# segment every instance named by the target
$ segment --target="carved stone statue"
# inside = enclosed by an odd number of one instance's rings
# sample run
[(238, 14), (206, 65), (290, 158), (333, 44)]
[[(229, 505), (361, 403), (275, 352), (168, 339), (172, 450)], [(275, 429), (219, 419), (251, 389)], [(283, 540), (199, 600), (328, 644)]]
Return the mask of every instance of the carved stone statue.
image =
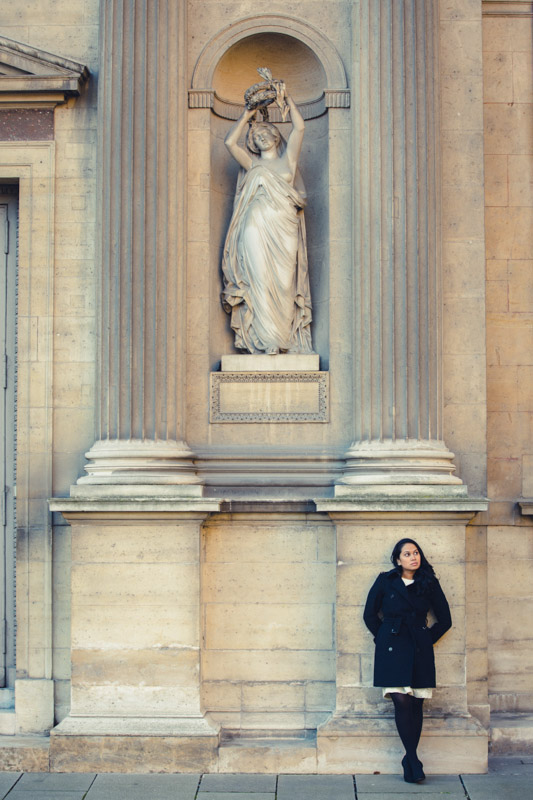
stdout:
[[(305, 193), (297, 168), (304, 132), (304, 120), (282, 81), (273, 80), (269, 70), (258, 70), (267, 81), (250, 88), (244, 96), (247, 103), (244, 112), (225, 138), (226, 147), (241, 167), (237, 184), (233, 213), (225, 242), (222, 267), (224, 283), (222, 295), (223, 306), (231, 316), (231, 326), (235, 333), (235, 348), (253, 353), (311, 353), (311, 308), (304, 215)], [(276, 100), (284, 116), (290, 110), (292, 129), (286, 143), (276, 127), (266, 120), (268, 113), (266, 106)], [(237, 144), (247, 123), (246, 150)], [(264, 121), (253, 120), (259, 107)]]

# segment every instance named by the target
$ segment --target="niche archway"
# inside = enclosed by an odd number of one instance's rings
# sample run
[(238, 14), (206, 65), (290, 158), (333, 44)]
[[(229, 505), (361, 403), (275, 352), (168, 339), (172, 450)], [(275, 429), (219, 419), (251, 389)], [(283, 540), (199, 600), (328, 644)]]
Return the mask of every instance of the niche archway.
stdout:
[[(209, 115), (209, 246), (211, 285), (209, 306), (210, 330), (209, 335), (211, 368), (216, 368), (221, 354), (234, 352), (233, 339), (227, 318), (220, 306), (220, 267), (221, 251), (231, 212), (238, 168), (228, 157), (223, 140), (230, 126), (227, 121), (236, 119), (242, 111), (244, 90), (259, 79), (256, 70), (258, 66), (269, 66), (274, 75), (285, 79), (308, 124), (300, 164), (308, 196), (306, 214), (313, 312), (313, 341), (325, 369), (329, 360), (328, 290), (330, 257), (329, 194), (331, 190), (330, 169), (330, 109), (349, 107), (349, 95), (344, 67), (335, 47), (321, 32), (304, 22), (279, 15), (266, 15), (243, 20), (223, 30), (206, 45), (194, 69), (189, 94), (189, 108), (203, 108)], [(272, 122), (280, 123), (278, 112), (271, 111)], [(284, 135), (290, 129), (288, 124), (279, 124)]]
[[(194, 68), (189, 93), (189, 220), (189, 306), (191, 315), (206, 332), (201, 342), (197, 335), (195, 365), (199, 365), (200, 348), (205, 348), (209, 371), (218, 371), (221, 355), (236, 353), (228, 316), (221, 307), (221, 255), (233, 204), (238, 168), (229, 156), (223, 142), (232, 123), (242, 112), (244, 91), (259, 79), (257, 67), (268, 66), (275, 76), (285, 80), (306, 121), (306, 131), (300, 165), (308, 196), (306, 218), (313, 313), (313, 344), (321, 359), (321, 369), (329, 370), (332, 339), (341, 339), (337, 332), (332, 334), (330, 306), (336, 304), (330, 289), (347, 293), (346, 276), (351, 280), (351, 252), (350, 245), (351, 191), (345, 167), (351, 146), (348, 120), (350, 97), (344, 66), (334, 46), (323, 34), (305, 22), (277, 15), (267, 15), (240, 21), (220, 32), (205, 46)], [(226, 423), (222, 426), (209, 425), (208, 441), (199, 435), (194, 443), (197, 449), (236, 446), (242, 439), (243, 430)], [(254, 425), (249, 434), (258, 445), (286, 445), (287, 432), (280, 426), (263, 430), (263, 425)], [(328, 438), (327, 430), (308, 426), (302, 431), (301, 446), (322, 446)], [(199, 386), (193, 388), (188, 413), (192, 419), (205, 407), (205, 390)], [(281, 123), (271, 106), (270, 119), (279, 125), (284, 136), (290, 131), (290, 123)], [(201, 424), (193, 422), (191, 429), (204, 430)]]

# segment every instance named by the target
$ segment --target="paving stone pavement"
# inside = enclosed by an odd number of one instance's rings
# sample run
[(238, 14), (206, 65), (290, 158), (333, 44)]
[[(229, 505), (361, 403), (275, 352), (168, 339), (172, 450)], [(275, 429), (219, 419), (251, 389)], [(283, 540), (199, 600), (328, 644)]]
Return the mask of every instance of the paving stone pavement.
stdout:
[(428, 776), (424, 784), (413, 786), (405, 783), (400, 775), (296, 775), (198, 774), (129, 775), (119, 774), (22, 773), (0, 772), (0, 800), (407, 800), (412, 797), (418, 800), (533, 800), (533, 755), (491, 759), (487, 775)]

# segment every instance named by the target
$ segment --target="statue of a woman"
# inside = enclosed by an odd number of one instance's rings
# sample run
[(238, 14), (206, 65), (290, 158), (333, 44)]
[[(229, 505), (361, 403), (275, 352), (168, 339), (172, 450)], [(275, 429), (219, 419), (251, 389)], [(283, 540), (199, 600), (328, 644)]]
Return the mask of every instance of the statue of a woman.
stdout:
[[(235, 333), (235, 348), (253, 353), (313, 353), (310, 330), (311, 310), (304, 217), (305, 192), (297, 174), (297, 165), (304, 133), (304, 121), (292, 98), (286, 94), (283, 82), (275, 81), (278, 99), (290, 109), (292, 128), (286, 144), (277, 128), (272, 123), (252, 121), (258, 107), (247, 108), (225, 138), (226, 147), (241, 167), (236, 192), (233, 213), (225, 242), (222, 267), (224, 279), (222, 298), (224, 308), (231, 316), (231, 326)], [(246, 150), (237, 144), (247, 123)]]

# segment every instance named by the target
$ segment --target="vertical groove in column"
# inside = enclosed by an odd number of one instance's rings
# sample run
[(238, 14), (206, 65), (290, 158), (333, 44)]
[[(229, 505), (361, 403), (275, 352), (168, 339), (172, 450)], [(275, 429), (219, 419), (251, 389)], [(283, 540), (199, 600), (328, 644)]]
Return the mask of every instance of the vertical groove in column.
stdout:
[(382, 344), (381, 297), (382, 292), (381, 275), (381, 240), (382, 236), (381, 215), (381, 183), (380, 179), (381, 161), (381, 125), (380, 88), (381, 76), (380, 72), (381, 58), (380, 48), (381, 40), (381, 3), (374, 3), (372, 7), (370, 49), (370, 169), (371, 176), (369, 201), (370, 205), (370, 247), (369, 280), (371, 316), (369, 321), (370, 331), (370, 373), (369, 378), (371, 386), (370, 425), (370, 439), (380, 439), (382, 435), (381, 403), (382, 391), (381, 358)]
[(429, 438), (440, 441), (443, 436), (440, 398), (442, 394), (441, 366), (441, 310), (442, 293), (440, 284), (441, 278), (440, 221), (440, 155), (441, 151), (438, 78), (439, 74), (438, 53), (438, 27), (435, 3), (430, 3), (426, 9), (426, 83), (428, 118), (427, 137), (432, 146), (428, 148), (428, 165), (429, 183), (432, 188), (430, 213), (428, 219), (428, 237), (431, 259), (428, 269), (429, 323), (429, 333), (428, 337), (430, 357), (429, 374)]
[(157, 439), (167, 439), (167, 405), (165, 401), (168, 374), (167, 365), (168, 352), (160, 353), (155, 343), (162, 339), (168, 342), (167, 329), (167, 304), (166, 289), (168, 282), (168, 235), (164, 235), (168, 228), (168, 175), (169, 153), (168, 120), (169, 86), (169, 13), (167, 3), (162, 3), (158, 17), (158, 39), (159, 43), (157, 73), (159, 77), (155, 102), (159, 112), (159, 122), (157, 144), (156, 182), (159, 199), (157, 225), (154, 229), (154, 246), (156, 271), (155, 303), (158, 310), (153, 322), (153, 401), (155, 426), (153, 436)]
[(417, 164), (419, 239), (418, 249), (419, 269), (419, 390), (418, 403), (419, 409), (417, 438), (430, 439), (429, 408), (429, 379), (430, 363), (429, 340), (430, 321), (429, 317), (428, 272), (431, 268), (433, 256), (429, 249), (428, 226), (429, 209), (432, 202), (432, 187), (429, 182), (428, 161), (435, 142), (430, 148), (428, 140), (428, 103), (426, 78), (427, 62), (426, 48), (428, 47), (426, 24), (425, 0), (415, 0), (416, 70), (417, 90)]
[(174, 43), (169, 52), (168, 73), (171, 77), (167, 99), (167, 108), (169, 151), (168, 163), (166, 169), (168, 184), (168, 196), (167, 207), (168, 221), (167, 230), (173, 230), (175, 234), (167, 239), (167, 259), (169, 267), (167, 278), (167, 315), (166, 319), (167, 361), (169, 367), (166, 384), (160, 386), (160, 390), (165, 401), (167, 412), (166, 428), (164, 432), (169, 439), (180, 440), (179, 419), (182, 409), (178, 407), (179, 386), (182, 381), (182, 361), (179, 357), (177, 330), (180, 312), (180, 302), (185, 303), (185, 294), (178, 295), (178, 273), (184, 271), (184, 258), (178, 251), (178, 243), (185, 240), (185, 227), (180, 227), (179, 209), (180, 203), (185, 206), (187, 193), (183, 188), (180, 194), (180, 180), (186, 186), (184, 175), (178, 172), (178, 163), (182, 163), (185, 157), (182, 152), (185, 143), (180, 135), (184, 121), (178, 112), (183, 102), (181, 94), (186, 92), (183, 85), (184, 73), (181, 61), (185, 56), (186, 50), (184, 45), (186, 33), (183, 2), (168, 4), (169, 23), (168, 28), (169, 41)]
[(416, 39), (414, 5), (414, 0), (404, 0), (405, 103), (406, 113), (405, 145), (406, 151), (406, 263), (407, 307), (406, 327), (408, 404), (407, 413), (408, 438), (418, 439), (419, 404), (418, 399), (419, 373), (418, 352), (420, 331), (419, 326), (419, 299), (418, 216), (419, 212), (417, 178), (417, 129), (418, 99), (416, 89)]
[(125, 199), (131, 207), (130, 227), (127, 234), (126, 248), (131, 248), (131, 259), (123, 264), (124, 290), (130, 300), (129, 320), (124, 320), (125, 326), (124, 331), (129, 330), (130, 354), (128, 389), (123, 398), (130, 408), (130, 413), (121, 431), (120, 439), (142, 438), (143, 399), (144, 388), (144, 325), (145, 321), (144, 294), (145, 217), (147, 189), (145, 181), (146, 153), (148, 146), (145, 115), (146, 95), (146, 0), (135, 0), (133, 10), (133, 24), (131, 54), (132, 72), (126, 76), (132, 110), (131, 131), (133, 150), (132, 164), (124, 164), (124, 179), (123, 187), (130, 195)]
[[(132, 394), (132, 362), (134, 355), (132, 316), (135, 267), (133, 261), (135, 257), (134, 244), (132, 240), (135, 182), (131, 171), (135, 169), (136, 158), (134, 130), (135, 118), (135, 99), (131, 77), (135, 72), (134, 45), (135, 30), (134, 7), (132, 0), (127, 0), (122, 5), (122, 26), (123, 47), (121, 63), (114, 64), (114, 69), (119, 70), (121, 81), (120, 97), (121, 127), (120, 141), (114, 141), (115, 153), (111, 156), (120, 162), (119, 186), (113, 185), (109, 189), (120, 197), (117, 215), (120, 226), (120, 242), (116, 253), (112, 254), (118, 271), (119, 339), (117, 344), (120, 354), (120, 364), (117, 405), (118, 423), (117, 438), (127, 439), (132, 437), (131, 422), (133, 401)], [(120, 37), (121, 32), (119, 28), (115, 34), (114, 45)]]
[(381, 277), (381, 347), (379, 368), (381, 372), (381, 395), (379, 404), (381, 421), (380, 439), (395, 439), (394, 415), (394, 352), (395, 330), (394, 284), (393, 197), (393, 138), (394, 124), (392, 94), (392, 77), (395, 66), (393, 61), (392, 40), (392, 7), (394, 0), (385, 0), (381, 3), (380, 38), (380, 126), (381, 149), (380, 168), (381, 200), (381, 248), (379, 269)]
[(406, 140), (405, 65), (404, 40), (405, 32), (403, 5), (397, 2), (393, 6), (392, 60), (394, 65), (393, 74), (393, 136), (394, 230), (394, 298), (395, 332), (394, 349), (395, 383), (394, 401), (395, 405), (395, 439), (408, 439), (407, 397), (408, 393), (407, 381), (408, 367), (406, 332), (407, 316), (407, 255), (406, 226), (407, 222), (406, 159), (405, 144)]
[(353, 249), (354, 271), (353, 290), (354, 314), (354, 434), (360, 437), (363, 430), (364, 384), (362, 380), (364, 357), (361, 319), (363, 314), (362, 287), (363, 264), (366, 257), (362, 232), (366, 229), (364, 209), (369, 206), (362, 200), (367, 196), (364, 187), (367, 183), (366, 174), (366, 162), (355, 154), (362, 152), (365, 140), (363, 122), (366, 118), (365, 112), (368, 102), (368, 91), (364, 91), (368, 85), (366, 79), (366, 62), (363, 55), (366, 51), (364, 44), (367, 38), (368, 24), (365, 5), (354, 4), (352, 8), (352, 24), (357, 56), (354, 62), (353, 99), (351, 107), (354, 141), (353, 222)]
[(104, 78), (111, 73), (109, 66), (111, 50), (108, 43), (112, 38), (111, 27), (113, 18), (105, 13), (104, 3), (100, 5), (99, 50), (102, 59), (100, 73), (100, 98), (98, 112), (98, 145), (103, 168), (97, 174), (97, 196), (102, 204), (100, 210), (102, 223), (100, 228), (97, 252), (101, 260), (100, 279), (100, 301), (99, 322), (101, 334), (99, 350), (100, 366), (97, 385), (97, 433), (100, 438), (107, 437), (106, 423), (110, 418), (110, 403), (113, 392), (110, 384), (109, 373), (111, 357), (110, 302), (110, 274), (109, 265), (105, 257), (107, 250), (103, 244), (110, 241), (111, 223), (111, 198), (109, 192), (104, 192), (105, 175), (111, 177), (110, 150), (104, 131), (104, 118), (110, 120), (112, 111), (111, 94), (108, 83)]
[[(187, 177), (187, 107), (186, 103), (187, 91), (187, 0), (179, 0), (177, 20), (179, 27), (177, 40), (178, 44), (177, 55), (178, 63), (176, 92), (178, 100), (176, 118), (177, 140), (177, 150), (176, 171), (178, 192), (176, 206), (177, 211), (176, 242), (177, 253), (176, 266), (176, 329), (175, 333), (177, 346), (183, 353), (185, 349), (186, 329), (186, 237), (188, 208), (187, 207)], [(176, 371), (176, 411), (175, 415), (176, 439), (180, 442), (184, 437), (184, 424), (186, 407), (185, 396), (186, 369), (184, 360), (180, 357)]]
[[(355, 429), (358, 440), (367, 440), (371, 438), (372, 383), (370, 379), (372, 367), (371, 358), (371, 338), (370, 267), (371, 259), (370, 236), (372, 212), (371, 207), (371, 178), (370, 159), (365, 157), (360, 159), (361, 169), (361, 179), (358, 198), (355, 203), (360, 218), (361, 258), (358, 268), (359, 272), (359, 303), (356, 307), (357, 314), (356, 327), (359, 332), (359, 340), (360, 366), (357, 389), (360, 406), (360, 427)], [(360, 10), (361, 59), (360, 66), (360, 152), (366, 154), (370, 152), (370, 72), (371, 66), (369, 57), (373, 18), (366, 3), (361, 3)]]
[(146, 136), (145, 189), (145, 214), (144, 269), (142, 290), (145, 300), (144, 336), (142, 341), (143, 357), (143, 368), (139, 379), (143, 387), (141, 429), (143, 439), (155, 439), (155, 433), (155, 343), (154, 330), (158, 311), (157, 306), (157, 255), (156, 244), (159, 208), (159, 188), (157, 178), (158, 136), (160, 121), (158, 115), (158, 69), (159, 49), (162, 45), (158, 35), (158, 2), (148, 2), (145, 8), (145, 44), (146, 58), (144, 84), (148, 87), (144, 111)]

